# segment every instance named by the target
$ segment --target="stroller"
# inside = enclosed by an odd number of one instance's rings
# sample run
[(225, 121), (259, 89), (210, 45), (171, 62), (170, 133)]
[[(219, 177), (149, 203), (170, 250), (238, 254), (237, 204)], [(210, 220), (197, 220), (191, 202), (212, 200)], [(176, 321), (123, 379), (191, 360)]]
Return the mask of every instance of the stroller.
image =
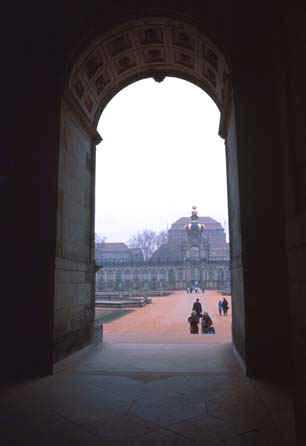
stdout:
[(203, 334), (215, 334), (215, 329), (213, 325), (212, 319), (210, 317), (207, 312), (204, 312), (202, 319), (202, 323), (201, 325)]

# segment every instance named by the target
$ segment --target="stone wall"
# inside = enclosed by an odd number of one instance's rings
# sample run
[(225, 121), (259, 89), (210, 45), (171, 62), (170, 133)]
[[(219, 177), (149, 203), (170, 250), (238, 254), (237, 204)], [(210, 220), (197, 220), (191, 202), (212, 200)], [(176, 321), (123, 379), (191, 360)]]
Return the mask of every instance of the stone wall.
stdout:
[(94, 303), (95, 297), (94, 283), (95, 275), (93, 259), (93, 214), (94, 210), (92, 206), (94, 189), (94, 163), (91, 137), (82, 130), (77, 118), (64, 101), (62, 107), (58, 188), (57, 239), (56, 253), (54, 335), (54, 359), (56, 360), (90, 342), (93, 336)]
[(227, 126), (226, 143), (227, 179), (228, 202), (230, 241), (231, 275), (232, 296), (235, 296), (232, 300), (233, 335), (233, 342), (238, 353), (243, 361), (246, 361), (245, 350), (246, 337), (245, 326), (245, 305), (244, 294), (243, 271), (241, 247), (241, 232), (240, 209), (240, 195), (237, 150), (236, 128), (234, 104), (233, 99), (229, 105)]

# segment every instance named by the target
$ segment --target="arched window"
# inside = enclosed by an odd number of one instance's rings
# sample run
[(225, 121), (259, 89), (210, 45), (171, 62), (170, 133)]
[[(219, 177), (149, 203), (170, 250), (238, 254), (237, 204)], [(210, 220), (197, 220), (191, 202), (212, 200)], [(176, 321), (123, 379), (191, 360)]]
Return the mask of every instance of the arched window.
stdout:
[(199, 248), (197, 247), (192, 247), (190, 250), (190, 258), (194, 260), (198, 259), (199, 257)]
[(170, 269), (168, 273), (169, 275), (169, 282), (175, 282), (176, 278), (175, 271), (172, 269)]

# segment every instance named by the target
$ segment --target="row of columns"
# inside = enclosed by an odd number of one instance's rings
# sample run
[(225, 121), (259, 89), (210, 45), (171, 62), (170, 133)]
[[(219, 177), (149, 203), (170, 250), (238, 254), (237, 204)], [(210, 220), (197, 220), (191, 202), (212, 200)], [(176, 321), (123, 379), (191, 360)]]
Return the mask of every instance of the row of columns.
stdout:
[(167, 280), (177, 280), (181, 281), (196, 280), (198, 281), (203, 280), (225, 280), (229, 278), (229, 272), (224, 268), (218, 268), (220, 269), (208, 270), (190, 270), (192, 269), (184, 270), (158, 270), (160, 271), (152, 270), (142, 271), (138, 272), (134, 271), (130, 272), (125, 271), (111, 270), (99, 271), (96, 278), (101, 280), (104, 275), (104, 281), (112, 281), (117, 279), (122, 280), (155, 280), (160, 281)]

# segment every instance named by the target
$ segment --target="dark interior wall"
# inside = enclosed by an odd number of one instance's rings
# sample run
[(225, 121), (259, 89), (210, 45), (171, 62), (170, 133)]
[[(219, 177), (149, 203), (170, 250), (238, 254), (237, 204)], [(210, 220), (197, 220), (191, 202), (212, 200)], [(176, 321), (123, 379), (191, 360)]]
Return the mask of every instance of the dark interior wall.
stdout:
[[(282, 68), (280, 50), (282, 43), (282, 37), (280, 15), (267, 7), (263, 16), (259, 10), (253, 11), (252, 22), (239, 22), (235, 31), (235, 42), (240, 47), (233, 60), (233, 79), (238, 145), (238, 161), (240, 173), (241, 233), (242, 243), (242, 260), (244, 271), (244, 286), (246, 342), (245, 346), (247, 371), (250, 376), (268, 376), (272, 379), (290, 379), (290, 328), (287, 262), (285, 244), (285, 214), (283, 177), (284, 163), (282, 148), (280, 117), (280, 102), (275, 80)], [(260, 23), (260, 33), (258, 33), (258, 23)]]
[(7, 75), (2, 104), (5, 113), (2, 137), (0, 197), (1, 203), (0, 233), (1, 243), (1, 300), (0, 323), (1, 361), (0, 375), (5, 379), (16, 377), (43, 375), (52, 372), (52, 347), (54, 283), (55, 237), (56, 224), (57, 192), (58, 149), (60, 113), (60, 83), (55, 70), (57, 61), (50, 49), (51, 44), (40, 29), (21, 23), (17, 20), (15, 24), (18, 31), (10, 40), (8, 46), (11, 53), (7, 59), (8, 64), (4, 74)]
[(284, 105), (284, 116), (286, 113), (287, 121), (283, 123), (287, 131), (288, 147), (286, 153), (286, 168), (284, 177), (286, 181), (286, 211), (287, 217), (286, 228), (291, 306), (290, 310), (292, 330), (292, 347), (294, 366), (296, 421), (297, 434), (301, 445), (305, 445), (306, 439), (306, 354), (306, 308), (305, 304), (306, 292), (306, 277), (305, 273), (306, 257), (306, 141), (305, 111), (306, 95), (305, 81), (306, 75), (306, 64), (304, 55), (306, 51), (306, 13), (305, 8), (295, 8), (291, 7), (286, 17), (285, 25), (287, 43), (286, 77)]

